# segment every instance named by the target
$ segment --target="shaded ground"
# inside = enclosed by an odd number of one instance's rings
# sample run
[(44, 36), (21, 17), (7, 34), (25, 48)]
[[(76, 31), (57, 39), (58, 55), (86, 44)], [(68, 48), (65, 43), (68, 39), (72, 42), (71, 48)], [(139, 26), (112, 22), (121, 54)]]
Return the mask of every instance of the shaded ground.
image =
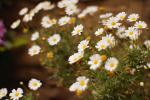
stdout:
[[(37, 99), (38, 100), (75, 100), (77, 99), (74, 95), (70, 93), (65, 89), (61, 87), (56, 86), (54, 81), (50, 80), (49, 79), (49, 78), (51, 71), (46, 69), (39, 65), (38, 58), (34, 57), (29, 57), (27, 54), (27, 50), (28, 46), (24, 46), (19, 48), (4, 52), (5, 53), (0, 53), (0, 87), (7, 87), (11, 89), (19, 86), (19, 82), (22, 81), (26, 82), (31, 78), (33, 77), (42, 80), (44, 84), (43, 88), (40, 90), (40, 94)], [(101, 7), (107, 8), (107, 12), (111, 11), (116, 12), (123, 11), (131, 13), (136, 12), (134, 13), (139, 13), (144, 20), (149, 24), (150, 24), (150, 0), (102, 0), (100, 3), (100, 0), (87, 0), (90, 2), (85, 2), (82, 6), (86, 5), (95, 4), (99, 3)], [(22, 8), (26, 6), (30, 6), (31, 7), (41, 0), (29, 0), (31, 1), (23, 0), (15, 0), (18, 2), (13, 2), (9, 4), (6, 3), (0, 7), (3, 8), (0, 10), (1, 14), (0, 14), (2, 19), (3, 18), (5, 23), (7, 27), (17, 18), (18, 11)], [(17, 34), (21, 34), (19, 29)]]

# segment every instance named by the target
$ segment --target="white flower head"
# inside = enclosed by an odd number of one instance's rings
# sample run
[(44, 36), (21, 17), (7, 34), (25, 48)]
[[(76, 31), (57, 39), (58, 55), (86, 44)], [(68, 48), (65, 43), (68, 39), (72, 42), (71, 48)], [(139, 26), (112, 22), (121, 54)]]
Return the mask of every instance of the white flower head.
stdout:
[(31, 57), (32, 56), (39, 54), (41, 49), (40, 46), (36, 45), (33, 45), (30, 49), (29, 47), (28, 53)]
[(150, 50), (150, 40), (146, 40), (145, 39), (144, 44), (146, 47), (146, 48)]
[(102, 14), (99, 16), (101, 20), (102, 19), (103, 19), (111, 17), (113, 14), (111, 13), (105, 13), (107, 14)]
[(147, 28), (147, 24), (143, 21), (140, 21), (136, 22), (134, 26), (136, 26), (134, 27), (140, 29)]
[(21, 16), (26, 14), (28, 12), (28, 8), (26, 7), (24, 8), (22, 8), (19, 12), (20, 17)]
[(109, 45), (109, 43), (105, 40), (99, 40), (101, 41), (97, 42), (96, 46), (95, 46), (98, 50), (99, 51), (107, 49), (107, 48)]
[(76, 14), (80, 11), (79, 10), (76, 5), (70, 5), (66, 7), (65, 11), (67, 15), (71, 15)]
[(23, 22), (27, 22), (32, 21), (34, 14), (35, 13), (31, 13), (29, 14), (25, 14), (23, 18)]
[(125, 30), (125, 35), (131, 39), (132, 40), (137, 40), (140, 34), (140, 33), (137, 29), (133, 27), (129, 27), (128, 30)]
[(147, 63), (147, 67), (150, 68), (150, 63)]
[(125, 26), (120, 26), (122, 27), (119, 27), (116, 33), (117, 36), (122, 39), (126, 38), (125, 31), (126, 30)]
[(77, 25), (72, 32), (72, 36), (77, 35), (81, 35), (81, 34), (83, 31), (83, 25), (81, 24), (79, 25)]
[(38, 39), (39, 37), (39, 32), (34, 32), (31, 37), (31, 40), (34, 41)]
[(78, 77), (76, 82), (71, 85), (69, 89), (71, 92), (80, 91), (85, 91), (85, 90), (87, 87), (87, 85), (89, 81), (89, 79), (84, 76), (79, 76), (81, 77)]
[(82, 40), (78, 46), (78, 51), (81, 52), (85, 50), (87, 48), (89, 48), (88, 43), (89, 45), (89, 41), (87, 40), (83, 40), (83, 42)]
[(41, 26), (45, 28), (49, 28), (52, 27), (55, 23), (56, 25), (57, 20), (56, 22), (56, 19), (50, 19), (49, 16), (44, 16), (42, 19), (41, 25), (43, 25)]
[(48, 38), (48, 41), (49, 45), (53, 46), (59, 43), (61, 39), (61, 36), (59, 34), (55, 34), (51, 36)]
[(105, 69), (112, 72), (113, 71), (117, 68), (119, 62), (115, 57), (111, 57), (106, 61), (105, 65)]
[(129, 15), (127, 20), (130, 22), (133, 22), (138, 20), (139, 18), (139, 14), (133, 14)]
[(31, 90), (35, 91), (39, 89), (41, 87), (42, 83), (41, 84), (40, 80), (34, 79), (34, 78), (30, 80), (28, 84), (28, 86)]
[(19, 19), (15, 21), (11, 24), (11, 28), (14, 29), (15, 29), (20, 25), (21, 21), (20, 19)]
[(90, 64), (90, 69), (92, 70), (96, 70), (97, 68), (101, 66), (102, 62), (101, 57), (99, 54), (95, 54), (90, 57), (90, 61), (88, 61), (89, 66)]
[(58, 21), (58, 24), (61, 26), (68, 24), (70, 20), (70, 17), (66, 16), (63, 16), (65, 17), (61, 17)]
[(112, 29), (113, 28), (120, 28), (118, 27), (122, 24), (118, 22), (120, 20), (116, 17), (110, 17), (105, 24), (108, 28)]
[(120, 20), (124, 20), (125, 16), (126, 18), (126, 13), (125, 12), (121, 12), (117, 14), (116, 17)]
[(99, 28), (95, 33), (96, 36), (98, 36), (102, 34), (103, 34), (104, 30), (104, 28)]
[(9, 94), (10, 98), (11, 99), (15, 100), (19, 100), (22, 96), (23, 98), (23, 90), (20, 88), (16, 88), (18, 89), (13, 89), (11, 93)]
[(114, 35), (113, 37), (112, 34), (107, 34), (107, 35), (102, 37), (102, 40), (108, 42), (110, 48), (115, 46), (116, 43)]
[(0, 99), (1, 99), (7, 95), (8, 91), (6, 88), (1, 88), (0, 91)]
[(85, 52), (78, 52), (76, 53), (75, 53), (69, 57), (68, 62), (69, 60), (69, 64), (71, 64), (75, 63), (81, 59), (82, 57), (83, 59), (84, 53)]

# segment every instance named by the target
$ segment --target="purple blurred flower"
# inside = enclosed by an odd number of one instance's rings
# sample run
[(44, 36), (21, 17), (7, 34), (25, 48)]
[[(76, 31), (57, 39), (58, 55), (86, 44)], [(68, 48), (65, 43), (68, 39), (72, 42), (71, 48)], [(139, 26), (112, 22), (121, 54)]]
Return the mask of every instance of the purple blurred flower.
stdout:
[(6, 33), (6, 29), (2, 20), (0, 20), (0, 45), (3, 44), (4, 41), (3, 41), (5, 33)]

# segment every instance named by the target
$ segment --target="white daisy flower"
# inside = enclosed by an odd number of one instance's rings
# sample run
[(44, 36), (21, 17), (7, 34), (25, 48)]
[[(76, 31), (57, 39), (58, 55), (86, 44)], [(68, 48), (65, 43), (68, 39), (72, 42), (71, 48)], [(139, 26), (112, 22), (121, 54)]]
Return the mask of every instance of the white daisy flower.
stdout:
[(110, 17), (105, 24), (106, 24), (107, 27), (111, 29), (114, 28), (120, 28), (118, 27), (122, 24), (118, 22), (120, 20), (116, 17)]
[(11, 29), (15, 29), (20, 25), (21, 21), (19, 18), (18, 20), (14, 21), (11, 25)]
[(104, 28), (99, 28), (95, 33), (96, 36), (103, 34), (104, 30)]
[(63, 16), (65, 17), (61, 17), (58, 21), (58, 24), (61, 26), (68, 24), (70, 20), (70, 17), (66, 16)]
[(107, 35), (102, 37), (102, 40), (108, 42), (109, 46), (110, 47), (114, 47), (116, 43), (114, 35), (113, 37), (112, 34), (107, 34)]
[(122, 39), (126, 38), (125, 31), (126, 30), (125, 26), (120, 26), (122, 27), (119, 27), (116, 33), (117, 36)]
[(87, 87), (87, 85), (89, 81), (89, 79), (84, 76), (81, 76), (77, 78), (77, 82), (73, 83), (70, 87), (69, 90), (72, 92), (76, 92), (81, 91), (82, 92), (83, 90), (84, 92)]
[(125, 35), (131, 39), (132, 40), (137, 40), (140, 34), (140, 32), (136, 29), (133, 27), (129, 27), (128, 30), (125, 30)]
[(25, 14), (23, 18), (23, 22), (27, 22), (32, 21), (34, 14), (35, 13), (31, 13), (29, 14)]
[(137, 21), (139, 18), (139, 14), (132, 14), (130, 15), (129, 15), (127, 20), (130, 22)]
[(74, 30), (72, 32), (72, 36), (79, 34), (77, 35), (81, 35), (81, 34), (83, 31), (83, 25), (81, 23), (79, 26), (78, 24), (75, 28), (74, 26)]
[(0, 91), (0, 99), (1, 99), (7, 95), (8, 91), (6, 88), (1, 88)]
[(83, 51), (87, 48), (89, 48), (88, 43), (89, 45), (89, 41), (87, 40), (83, 40), (83, 42), (82, 40), (78, 46), (78, 50), (79, 52)]
[(40, 46), (36, 45), (33, 45), (30, 49), (29, 47), (28, 53), (31, 57), (32, 56), (39, 54), (41, 49)]
[(57, 20), (56, 22), (56, 19), (50, 19), (49, 16), (44, 16), (42, 19), (41, 23), (42, 27), (47, 28), (49, 28), (55, 24), (56, 24)]
[(148, 50), (149, 48), (150, 50), (150, 40), (146, 40), (145, 39), (144, 44)]
[(36, 32), (32, 34), (31, 39), (33, 41), (37, 40), (39, 37), (39, 32)]
[(111, 57), (106, 61), (105, 65), (105, 69), (112, 72), (113, 71), (117, 68), (119, 62), (115, 57)]
[(105, 40), (100, 40), (96, 45), (95, 47), (99, 50), (97, 51), (105, 50), (109, 45), (109, 43)]
[(26, 7), (24, 8), (19, 11), (19, 15), (21, 16), (26, 14), (28, 12), (28, 8)]
[(67, 15), (71, 15), (76, 14), (80, 11), (79, 10), (76, 5), (71, 5), (67, 7), (66, 7), (65, 11)]
[(93, 15), (94, 13), (98, 11), (98, 7), (96, 6), (89, 6), (85, 8), (78, 16), (78, 18), (82, 18), (89, 14), (89, 15)]
[(61, 39), (61, 36), (59, 34), (55, 34), (51, 36), (48, 38), (48, 41), (49, 45), (53, 46), (59, 43)]
[(102, 14), (99, 16), (101, 20), (102, 19), (103, 19), (111, 17), (113, 14), (111, 13), (105, 13), (107, 14)]
[(84, 52), (78, 52), (76, 53), (75, 53), (71, 56), (70, 56), (68, 60), (70, 65), (71, 64), (72, 64), (78, 61), (82, 58), (83, 58), (84, 54)]
[(92, 70), (96, 70), (97, 68), (101, 66), (102, 62), (101, 57), (99, 54), (95, 54), (90, 57), (90, 61), (88, 61), (89, 66), (90, 64), (90, 69)]
[(135, 23), (134, 27), (139, 29), (146, 28), (147, 28), (147, 24), (143, 21), (139, 21)]
[(19, 100), (22, 96), (23, 98), (23, 90), (21, 88), (17, 88), (17, 90), (15, 89), (14, 88), (10, 94), (9, 93), (10, 99), (15, 100)]
[(53, 3), (52, 5), (50, 1), (45, 1), (40, 3), (42, 9), (45, 10), (52, 10), (55, 6)]
[(39, 89), (41, 87), (42, 83), (41, 84), (40, 80), (34, 79), (34, 78), (30, 80), (28, 84), (28, 86), (31, 90), (35, 91)]
[(121, 12), (117, 14), (116, 17), (120, 20), (124, 20), (125, 16), (126, 18), (126, 13), (125, 12)]

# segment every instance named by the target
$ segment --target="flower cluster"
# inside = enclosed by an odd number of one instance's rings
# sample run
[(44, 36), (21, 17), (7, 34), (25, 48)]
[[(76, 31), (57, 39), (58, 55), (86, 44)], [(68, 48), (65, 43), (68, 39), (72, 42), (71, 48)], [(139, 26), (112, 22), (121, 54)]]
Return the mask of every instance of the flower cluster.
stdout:
[[(116, 14), (111, 13), (99, 14), (100, 10), (98, 6), (89, 6), (82, 10), (81, 11), (77, 5), (79, 0), (60, 0), (57, 5), (58, 9), (64, 9), (64, 14), (51, 18), (47, 15), (42, 18), (41, 23), (40, 29), (34, 31), (30, 38), (33, 45), (29, 48), (28, 53), (31, 57), (32, 56), (40, 54), (42, 56), (40, 60), (43, 65), (50, 67), (55, 67), (57, 71), (55, 75), (61, 79), (63, 78), (64, 84), (68, 86), (71, 92), (75, 92), (79, 96), (88, 89), (92, 89), (92, 95), (96, 96), (100, 99), (112, 97), (112, 91), (117, 90), (121, 90), (117, 88), (123, 88), (124, 84), (128, 86), (132, 85), (132, 82), (139, 81), (136, 77), (140, 77), (139, 68), (144, 68), (143, 66), (148, 69), (150, 65), (148, 62), (148, 58), (150, 47), (150, 40), (148, 39), (143, 43), (139, 43), (141, 34), (143, 34), (143, 30), (148, 28), (146, 23), (140, 19), (139, 14), (134, 13), (129, 15), (125, 12), (120, 12)], [(55, 7), (51, 3), (44, 2), (35, 7), (35, 9), (39, 9), (36, 13), (40, 10), (51, 10)], [(41, 86), (41, 83), (35, 83), (40, 81), (34, 80), (29, 81), (29, 86), (31, 90), (37, 90), (37, 88)], [(24, 8), (19, 14), (24, 16), (24, 13), (28, 12), (27, 8)], [(17, 20), (12, 27), (13, 29), (20, 24), (20, 20)], [(77, 76), (76, 82), (72, 83)], [(97, 13), (99, 17), (94, 18)], [(109, 87), (110, 91), (106, 91)], [(83, 19), (87, 17), (87, 20)], [(114, 94), (118, 96), (118, 94)], [(38, 87), (31, 87), (36, 86)], [(124, 92), (121, 93), (124, 94)]]
[[(24, 92), (22, 88), (18, 88), (16, 89), (12, 89), (10, 93), (9, 94), (10, 99), (13, 100), (18, 100), (23, 97)], [(38, 80), (33, 78), (33, 79), (30, 80), (28, 84), (29, 89), (35, 91), (39, 89), (42, 85), (42, 83)], [(8, 92), (7, 88), (1, 88), (0, 91), (0, 99), (1, 99), (7, 96)], [(23, 84), (24, 83), (20, 84), (23, 85)]]

